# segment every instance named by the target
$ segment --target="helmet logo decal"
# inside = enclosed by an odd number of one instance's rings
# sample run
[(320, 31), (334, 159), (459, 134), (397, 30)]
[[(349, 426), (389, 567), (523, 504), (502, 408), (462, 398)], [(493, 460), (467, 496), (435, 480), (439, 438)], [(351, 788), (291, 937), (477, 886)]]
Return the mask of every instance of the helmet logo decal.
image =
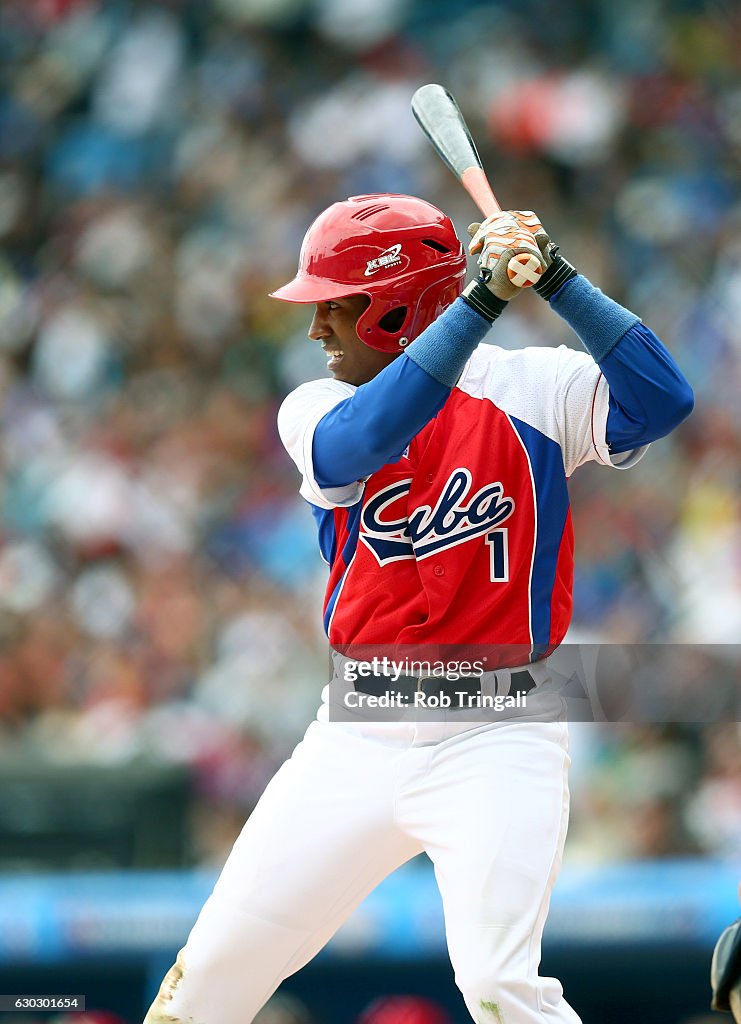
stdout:
[(391, 246), (377, 257), (368, 261), (364, 274), (367, 276), (371, 276), (381, 270), (396, 266), (401, 262), (400, 252), (402, 247), (400, 243)]

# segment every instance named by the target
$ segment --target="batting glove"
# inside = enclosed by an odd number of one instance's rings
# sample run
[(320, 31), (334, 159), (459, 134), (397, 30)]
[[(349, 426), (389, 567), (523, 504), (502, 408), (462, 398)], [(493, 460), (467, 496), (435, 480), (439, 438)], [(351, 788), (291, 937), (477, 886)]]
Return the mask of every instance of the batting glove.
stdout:
[(508, 301), (522, 290), (520, 285), (509, 278), (508, 265), (513, 256), (521, 254), (535, 256), (544, 271), (547, 265), (542, 238), (549, 241), (536, 215), (531, 211), (509, 211), (496, 214), (483, 222), (469, 225), (468, 231), (472, 238), (469, 244), (469, 253), (479, 256), (480, 276), (466, 287), (462, 296), (478, 313), (493, 322), (503, 311)]
[(480, 224), (471, 224), (468, 229), (472, 237), (468, 247), (470, 255), (478, 255), (479, 266), (490, 274), (487, 286), (500, 300), (509, 301), (523, 290), (509, 278), (508, 265), (513, 256), (522, 254), (535, 256), (543, 272), (547, 267), (538, 243), (537, 232), (544, 232), (536, 215), (530, 211), (508, 211), (497, 214)]

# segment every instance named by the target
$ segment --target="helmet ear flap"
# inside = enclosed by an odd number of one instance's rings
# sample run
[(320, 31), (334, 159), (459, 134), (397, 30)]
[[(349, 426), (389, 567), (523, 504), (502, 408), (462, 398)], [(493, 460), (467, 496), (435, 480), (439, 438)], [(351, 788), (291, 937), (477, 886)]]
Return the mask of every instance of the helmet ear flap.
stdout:
[(381, 316), (378, 325), (380, 329), (390, 334), (398, 333), (402, 329), (408, 314), (408, 307), (405, 305), (399, 305)]
[(414, 308), (406, 304), (383, 302), (373, 299), (370, 305), (359, 318), (356, 325), (356, 332), (360, 340), (371, 348), (389, 353), (400, 352), (409, 343), (408, 332), (414, 313)]

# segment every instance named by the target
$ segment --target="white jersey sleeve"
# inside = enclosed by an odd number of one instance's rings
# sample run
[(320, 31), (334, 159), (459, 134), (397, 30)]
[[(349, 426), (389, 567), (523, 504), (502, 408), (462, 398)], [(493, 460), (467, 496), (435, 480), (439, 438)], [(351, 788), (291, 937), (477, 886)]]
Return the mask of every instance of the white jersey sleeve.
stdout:
[(316, 426), (328, 411), (355, 392), (355, 386), (331, 379), (322, 379), (301, 385), (286, 397), (278, 412), (278, 430), (282, 443), (303, 476), (299, 494), (311, 503), (325, 509), (350, 506), (359, 500), (363, 492), (363, 482), (359, 481), (340, 488), (320, 488), (314, 476), (313, 461), (313, 439)]
[(463, 390), (478, 397), (489, 399), (506, 413), (528, 424), (558, 443), (561, 448), (566, 476), (570, 476), (580, 466), (592, 460), (613, 468), (626, 469), (640, 460), (648, 446), (611, 456), (606, 438), (607, 417), (609, 409), (609, 388), (600, 368), (587, 353), (573, 350), (563, 345), (555, 349), (531, 347), (513, 351), (483, 344), (475, 350), (458, 385)]
[(596, 461), (611, 468), (626, 469), (636, 464), (646, 452), (648, 445), (612, 456), (606, 438), (609, 403), (609, 386), (599, 367), (588, 354), (561, 346), (557, 349), (558, 359), (554, 400), (566, 473), (569, 477), (576, 468), (589, 461)]

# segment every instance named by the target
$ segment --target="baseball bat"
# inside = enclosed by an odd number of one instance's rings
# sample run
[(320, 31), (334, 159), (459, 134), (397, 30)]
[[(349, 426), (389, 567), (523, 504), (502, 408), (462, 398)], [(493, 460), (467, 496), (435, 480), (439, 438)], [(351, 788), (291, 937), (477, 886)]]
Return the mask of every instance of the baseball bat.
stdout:
[[(455, 100), (449, 91), (437, 84), (426, 84), (415, 91), (411, 104), (412, 111), (418, 123), (437, 153), (463, 186), (485, 218), (501, 212), (501, 207), (488, 180), (472, 137), (464, 118)], [(527, 287), (537, 282), (543, 268), (537, 257), (523, 253), (512, 257), (507, 268), (509, 280), (520, 287)]]

